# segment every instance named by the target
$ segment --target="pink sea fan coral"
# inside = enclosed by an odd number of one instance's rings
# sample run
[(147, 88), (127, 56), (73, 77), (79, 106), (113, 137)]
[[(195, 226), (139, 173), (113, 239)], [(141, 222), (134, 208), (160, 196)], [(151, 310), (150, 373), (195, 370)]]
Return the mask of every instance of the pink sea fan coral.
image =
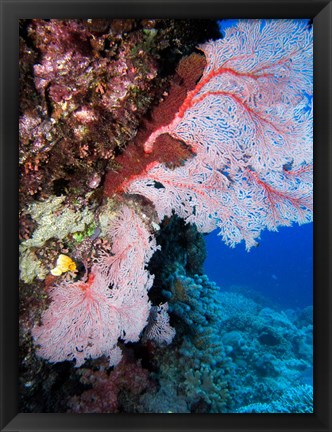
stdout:
[(32, 334), (36, 344), (40, 346), (37, 350), (38, 355), (52, 362), (58, 362), (68, 360), (76, 360), (76, 367), (80, 366), (89, 358), (97, 358), (103, 355), (109, 357), (111, 366), (117, 364), (121, 358), (121, 352), (117, 345), (119, 337), (127, 341), (137, 341), (142, 328), (146, 325), (149, 309), (149, 305), (147, 295), (138, 295), (124, 301), (124, 299), (119, 292), (114, 292), (109, 288), (101, 272), (94, 267), (87, 282), (65, 283), (52, 287), (50, 295), (52, 301), (49, 307), (42, 316), (42, 325), (33, 328)]
[(159, 248), (148, 227), (142, 222), (142, 218), (132, 209), (126, 205), (122, 205), (119, 209), (115, 218), (113, 219), (107, 234), (112, 240), (112, 248), (110, 253), (104, 253), (97, 261), (99, 267), (107, 280), (113, 286), (113, 290), (120, 289), (124, 292), (124, 286), (126, 286), (126, 295), (131, 296), (134, 291), (148, 291), (152, 285), (153, 277), (144, 269), (154, 252)]
[(171, 214), (172, 210), (189, 223), (195, 223), (201, 232), (209, 232), (218, 227), (224, 242), (232, 247), (244, 239), (248, 250), (256, 244), (256, 239), (264, 228), (275, 230), (282, 225), (289, 226), (293, 222), (303, 223), (312, 221), (312, 33), (301, 20), (273, 20), (265, 22), (250, 20), (240, 22), (236, 27), (227, 31), (224, 39), (206, 43), (201, 48), (208, 61), (202, 77), (196, 86), (187, 96), (172, 122), (153, 132), (144, 144), (146, 153), (152, 153), (156, 141), (161, 134), (169, 134), (172, 138), (183, 141), (192, 148), (196, 156), (186, 161), (183, 165), (172, 170), (163, 164), (155, 164), (142, 175), (126, 185), (127, 192), (145, 195), (154, 203), (160, 219)]
[(49, 307), (42, 315), (42, 325), (34, 328), (32, 332), (35, 342), (40, 347), (37, 351), (38, 355), (52, 362), (57, 362), (76, 359), (76, 367), (80, 366), (89, 358), (97, 358), (105, 354), (110, 360), (110, 365), (116, 365), (121, 360), (121, 351), (117, 344), (119, 338), (125, 342), (134, 342), (138, 340), (142, 331), (147, 324), (150, 308), (150, 303), (148, 297), (148, 291), (152, 286), (153, 278), (144, 267), (158, 246), (149, 231), (142, 223), (137, 223), (141, 220), (128, 206), (122, 206), (111, 226), (113, 242), (111, 253), (104, 253), (93, 267), (87, 282), (63, 283), (52, 287), (50, 295), (51, 303)]
[(165, 344), (169, 345), (172, 341), (175, 335), (175, 328), (171, 327), (169, 322), (170, 318), (167, 312), (168, 310), (168, 303), (157, 306), (152, 306), (150, 313), (149, 322), (144, 332), (143, 339), (146, 340), (151, 340), (157, 343), (158, 345)]

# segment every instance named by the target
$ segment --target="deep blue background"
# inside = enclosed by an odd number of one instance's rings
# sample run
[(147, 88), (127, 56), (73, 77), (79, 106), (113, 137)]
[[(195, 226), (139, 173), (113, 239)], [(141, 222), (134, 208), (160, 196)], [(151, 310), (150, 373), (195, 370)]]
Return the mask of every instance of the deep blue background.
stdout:
[(232, 286), (240, 286), (255, 290), (283, 306), (293, 308), (312, 305), (313, 289), (313, 223), (300, 226), (296, 225), (292, 227), (280, 227), (278, 232), (262, 231), (259, 246), (246, 252), (243, 242), (234, 248), (227, 247), (217, 234), (217, 230), (205, 237), (208, 255), (204, 266), (207, 275), (223, 289), (228, 289)]

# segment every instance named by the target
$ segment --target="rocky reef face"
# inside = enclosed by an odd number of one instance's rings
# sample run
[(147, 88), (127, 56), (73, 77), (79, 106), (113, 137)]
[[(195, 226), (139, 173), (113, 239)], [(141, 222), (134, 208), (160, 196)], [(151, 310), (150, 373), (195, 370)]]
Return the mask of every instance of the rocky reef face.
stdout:
[(22, 206), (36, 199), (63, 194), (69, 197), (82, 196), (101, 187), (106, 172), (117, 167), (117, 156), (125, 151), (126, 147), (136, 136), (144, 119), (147, 120), (153, 109), (167, 94), (179, 60), (192, 52), (197, 44), (209, 37), (218, 36), (215, 22), (195, 21), (195, 31), (191, 21), (167, 20), (21, 20), (20, 26), (20, 197)]

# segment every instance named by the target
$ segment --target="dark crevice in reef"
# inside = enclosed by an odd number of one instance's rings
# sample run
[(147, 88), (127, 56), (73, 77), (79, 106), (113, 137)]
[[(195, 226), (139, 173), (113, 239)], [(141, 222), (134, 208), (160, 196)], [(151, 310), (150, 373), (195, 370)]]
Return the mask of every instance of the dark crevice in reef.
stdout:
[(149, 294), (149, 295), (155, 305), (164, 300), (161, 293), (163, 289), (168, 288), (165, 284), (171, 274), (175, 273), (178, 268), (184, 269), (187, 276), (191, 277), (197, 274), (202, 275), (204, 272), (203, 267), (206, 256), (206, 251), (205, 242), (203, 234), (199, 233), (194, 225), (187, 224), (177, 216), (165, 219), (161, 225), (161, 229), (157, 237), (157, 243), (161, 246), (161, 250), (156, 251), (149, 263), (148, 269), (150, 273), (155, 275), (154, 285)]

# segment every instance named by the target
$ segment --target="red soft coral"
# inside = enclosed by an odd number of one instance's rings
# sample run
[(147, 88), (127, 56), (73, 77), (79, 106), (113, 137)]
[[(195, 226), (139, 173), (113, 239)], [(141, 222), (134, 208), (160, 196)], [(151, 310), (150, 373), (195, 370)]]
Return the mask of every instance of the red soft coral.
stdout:
[(149, 374), (147, 370), (143, 369), (139, 361), (135, 363), (131, 363), (124, 359), (109, 373), (104, 369), (93, 371), (89, 369), (82, 369), (80, 372), (81, 378), (81, 382), (92, 386), (92, 388), (83, 392), (80, 396), (74, 396), (69, 402), (70, 411), (77, 413), (114, 413), (119, 411), (118, 395), (120, 391), (127, 391), (130, 395), (131, 401), (149, 386)]

